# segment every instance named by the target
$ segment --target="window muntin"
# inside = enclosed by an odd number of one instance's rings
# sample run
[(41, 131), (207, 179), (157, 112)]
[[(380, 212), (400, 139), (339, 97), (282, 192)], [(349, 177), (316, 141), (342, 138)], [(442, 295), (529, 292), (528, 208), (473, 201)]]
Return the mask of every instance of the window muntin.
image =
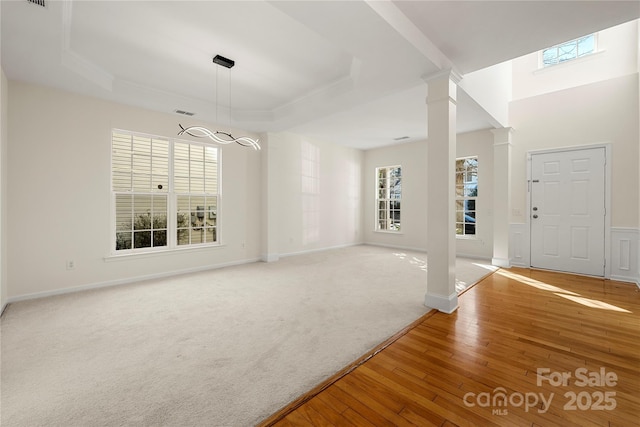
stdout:
[(542, 64), (544, 67), (548, 67), (568, 61), (577, 59), (596, 52), (596, 38), (594, 33), (586, 36), (563, 43), (543, 50), (542, 53)]
[(176, 142), (174, 146), (174, 183), (177, 199), (177, 214), (176, 218), (177, 238), (177, 244), (180, 246), (192, 244), (213, 243), (217, 241), (218, 171), (218, 149), (214, 147), (197, 145), (188, 143)]
[(219, 172), (219, 148), (210, 146), (117, 130), (112, 131), (112, 187), (115, 218), (115, 253), (136, 252), (190, 245), (214, 244), (218, 242)]
[(456, 202), (456, 235), (460, 236), (475, 235), (477, 226), (476, 219), (476, 206), (478, 195), (478, 157), (468, 157), (462, 158), (456, 160), (456, 175), (455, 180)]
[(376, 231), (401, 231), (401, 221), (402, 173), (401, 166), (390, 166), (388, 167), (381, 167), (376, 169)]

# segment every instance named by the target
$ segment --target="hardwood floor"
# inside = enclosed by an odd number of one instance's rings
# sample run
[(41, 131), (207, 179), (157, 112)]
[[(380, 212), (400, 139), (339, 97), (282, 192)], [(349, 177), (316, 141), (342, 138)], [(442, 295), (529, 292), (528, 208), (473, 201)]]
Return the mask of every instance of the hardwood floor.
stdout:
[(452, 315), (432, 312), (390, 344), (365, 361), (351, 367), (263, 422), (262, 426), (382, 426), (386, 425), (455, 426), (640, 426), (640, 292), (631, 284), (557, 273), (514, 268), (500, 270), (465, 292), (459, 299), (460, 308)]

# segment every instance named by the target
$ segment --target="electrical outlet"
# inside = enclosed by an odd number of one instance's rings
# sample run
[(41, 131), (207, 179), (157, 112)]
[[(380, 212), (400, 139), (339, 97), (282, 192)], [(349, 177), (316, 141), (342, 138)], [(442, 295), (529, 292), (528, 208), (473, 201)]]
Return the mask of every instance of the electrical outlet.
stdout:
[(67, 260), (66, 265), (66, 269), (69, 270), (74, 270), (75, 268), (75, 261), (73, 260)]

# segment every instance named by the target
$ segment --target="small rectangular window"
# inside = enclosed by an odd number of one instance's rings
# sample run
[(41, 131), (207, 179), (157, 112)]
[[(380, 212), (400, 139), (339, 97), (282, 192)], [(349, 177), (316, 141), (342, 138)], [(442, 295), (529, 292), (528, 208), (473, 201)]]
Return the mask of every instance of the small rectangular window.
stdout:
[(461, 158), (456, 160), (456, 176), (455, 180), (456, 204), (456, 235), (460, 236), (475, 235), (477, 225), (476, 221), (478, 190), (478, 157), (469, 157), (467, 158)]
[(402, 171), (401, 166), (390, 166), (388, 167), (381, 167), (376, 169), (376, 231), (401, 231), (401, 225)]
[(596, 38), (594, 33), (586, 36), (547, 48), (542, 51), (542, 63), (544, 67), (546, 67), (577, 59), (596, 52)]

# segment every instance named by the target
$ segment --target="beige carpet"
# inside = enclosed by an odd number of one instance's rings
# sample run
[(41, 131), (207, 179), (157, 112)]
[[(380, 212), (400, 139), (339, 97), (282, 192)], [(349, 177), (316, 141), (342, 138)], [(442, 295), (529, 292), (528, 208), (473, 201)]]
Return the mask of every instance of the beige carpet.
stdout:
[[(248, 426), (260, 421), (351, 362), (425, 313), (424, 300), (426, 276), (425, 254), (368, 246), (358, 246), (280, 259), (277, 263), (255, 263), (194, 274), (10, 304), (2, 318), (1, 371), (1, 426)], [(476, 260), (458, 260), (458, 284), (461, 288), (490, 272)]]

